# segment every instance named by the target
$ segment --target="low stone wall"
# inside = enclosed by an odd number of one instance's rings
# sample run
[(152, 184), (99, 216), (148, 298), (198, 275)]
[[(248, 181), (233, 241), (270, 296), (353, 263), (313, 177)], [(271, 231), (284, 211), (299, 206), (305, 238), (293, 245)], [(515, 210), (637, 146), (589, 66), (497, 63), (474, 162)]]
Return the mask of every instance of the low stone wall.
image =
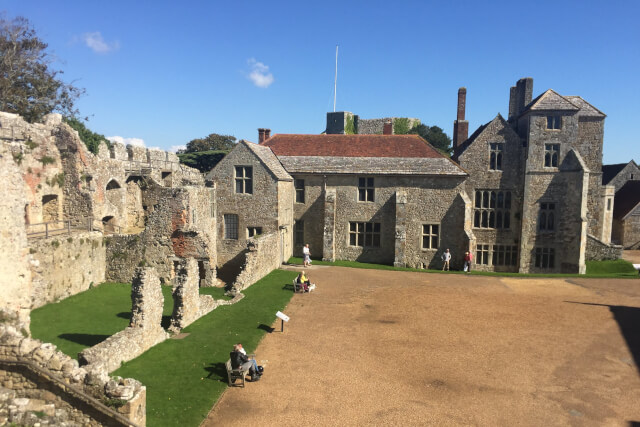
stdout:
[(30, 252), (34, 260), (31, 264), (33, 281), (32, 304), (33, 309), (89, 289), (91, 285), (96, 285), (105, 281), (105, 273), (106, 259), (102, 233), (97, 232), (88, 232), (84, 233), (75, 233), (69, 236), (62, 236), (46, 239), (30, 239)]
[[(142, 426), (146, 424), (146, 388), (137, 381), (131, 379), (111, 378), (104, 372), (96, 371), (90, 372), (79, 366), (77, 361), (58, 351), (54, 345), (24, 336), (11, 325), (0, 325), (0, 407), (0, 425), (11, 422), (23, 425), (32, 420), (36, 411), (43, 411), (44, 417), (39, 422), (47, 421), (51, 425), (85, 425), (89, 426), (110, 425), (123, 426), (132, 424)], [(121, 399), (124, 404), (116, 410), (108, 407), (104, 404), (111, 399)]]
[(84, 350), (77, 356), (82, 365), (88, 365), (90, 369), (99, 369), (110, 372), (120, 367), (121, 363), (134, 359), (150, 348), (166, 339), (168, 335), (161, 325), (164, 301), (160, 281), (152, 268), (137, 268), (132, 283), (132, 318), (129, 327), (94, 346)]
[(248, 239), (247, 247), (248, 251), (245, 256), (245, 261), (241, 272), (236, 279), (233, 285), (234, 289), (241, 290), (245, 289), (271, 272), (271, 271), (280, 267), (280, 238), (279, 233), (275, 232), (259, 236), (260, 237)]
[(603, 242), (591, 235), (587, 235), (587, 244), (585, 254), (585, 260), (614, 260), (622, 258), (623, 246), (619, 245), (607, 244)]

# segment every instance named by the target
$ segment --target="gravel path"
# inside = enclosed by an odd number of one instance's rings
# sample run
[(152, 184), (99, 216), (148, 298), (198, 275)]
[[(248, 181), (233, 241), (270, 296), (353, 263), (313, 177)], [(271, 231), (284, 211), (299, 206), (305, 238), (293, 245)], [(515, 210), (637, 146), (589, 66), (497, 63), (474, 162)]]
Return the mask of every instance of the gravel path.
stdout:
[(267, 361), (262, 381), (227, 390), (202, 425), (275, 426), (372, 425), (627, 425), (631, 421), (640, 422), (640, 280), (552, 279), (505, 278), (385, 271), (316, 266), (306, 270), (319, 289), (311, 294), (296, 294), (285, 311), (291, 318), (284, 331), (268, 334), (257, 349), (258, 359)]

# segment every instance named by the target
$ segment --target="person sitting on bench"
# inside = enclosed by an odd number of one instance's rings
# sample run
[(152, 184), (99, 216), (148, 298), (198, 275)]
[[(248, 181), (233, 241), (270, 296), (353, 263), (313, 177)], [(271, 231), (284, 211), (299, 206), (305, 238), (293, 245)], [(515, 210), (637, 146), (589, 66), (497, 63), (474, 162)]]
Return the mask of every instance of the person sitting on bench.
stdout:
[(253, 363), (254, 368), (259, 375), (261, 376), (262, 374), (259, 368), (255, 359), (255, 355), (247, 355), (247, 354), (241, 343), (237, 343), (239, 344), (236, 344), (237, 350), (249, 358), (249, 361)]
[(243, 346), (236, 344), (234, 346), (234, 350), (230, 354), (231, 365), (233, 369), (237, 369), (248, 370), (251, 377), (252, 382), (258, 381), (260, 379), (260, 375), (252, 360), (250, 360), (241, 350)]
[[(298, 275), (297, 280), (298, 284), (302, 284), (305, 292), (309, 292), (310, 286), (312, 285), (310, 281), (306, 275), (305, 276), (305, 271), (303, 271)], [(316, 287), (314, 285), (312, 289)]]

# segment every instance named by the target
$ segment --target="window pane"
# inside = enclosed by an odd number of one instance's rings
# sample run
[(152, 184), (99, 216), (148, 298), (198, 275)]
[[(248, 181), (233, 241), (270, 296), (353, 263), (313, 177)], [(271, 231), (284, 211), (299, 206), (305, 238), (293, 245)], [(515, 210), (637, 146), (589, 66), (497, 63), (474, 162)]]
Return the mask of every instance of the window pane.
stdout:
[(490, 169), (492, 169), (492, 170), (496, 169), (496, 157), (495, 153), (491, 153), (490, 156)]
[(365, 223), (365, 231), (368, 232), (372, 232), (373, 230), (373, 223)]
[(374, 223), (374, 232), (375, 232), (379, 233), (380, 231), (380, 223)]
[(481, 206), (481, 192), (477, 191), (476, 190), (475, 199), (475, 206), (476, 208), (480, 208)]
[(359, 193), (358, 200), (361, 201), (366, 201), (365, 197), (366, 191), (366, 190), (361, 188), (361, 189), (358, 190), (358, 195)]
[(439, 226), (437, 225), (431, 225), (432, 234), (438, 235), (436, 234), (438, 234), (438, 230)]
[(365, 233), (365, 241), (364, 246), (372, 246), (372, 234), (367, 233), (366, 235)]
[(506, 192), (505, 197), (505, 207), (506, 209), (510, 209), (511, 207), (511, 194), (510, 192)]
[(252, 186), (252, 180), (248, 179), (245, 179), (245, 193), (252, 194), (253, 191)]
[(497, 154), (496, 163), (496, 169), (498, 170), (502, 170), (502, 154), (500, 153)]
[(243, 176), (243, 168), (241, 167), (235, 167), (236, 175), (237, 178), (242, 178)]
[(483, 211), (482, 214), (482, 227), (487, 228), (488, 226), (488, 224), (487, 211)]
[(372, 189), (367, 189), (367, 201), (374, 201), (374, 190)]
[(350, 230), (351, 232), (355, 232), (356, 230), (356, 223), (351, 222), (350, 225)]
[(357, 228), (359, 233), (363, 233), (364, 231), (364, 223), (357, 223)]
[(356, 246), (356, 234), (350, 234), (350, 245), (352, 246)]
[(504, 215), (504, 227), (502, 228), (509, 229), (510, 227), (510, 214), (509, 212), (505, 212)]
[(550, 212), (547, 219), (547, 229), (550, 230), (554, 230), (554, 216), (553, 212)]
[(438, 237), (436, 236), (432, 236), (432, 243), (431, 248), (436, 249), (438, 248)]
[(243, 184), (242, 180), (236, 180), (236, 193), (243, 193)]
[(503, 208), (504, 206), (504, 193), (502, 192), (498, 192), (497, 197), (497, 208)]
[(474, 214), (474, 227), (480, 227), (480, 212), (478, 211), (477, 210)]
[(366, 182), (365, 178), (359, 178), (358, 182), (359, 182), (358, 186), (361, 187), (365, 187), (365, 182)]
[(496, 204), (496, 194), (493, 190), (490, 194), (490, 208), (495, 208)]
[(427, 236), (423, 236), (422, 241), (422, 248), (426, 249), (430, 247), (429, 244), (429, 237)]
[(502, 212), (497, 212), (496, 221), (496, 228), (502, 228)]
[(367, 186), (369, 187), (373, 187), (374, 185), (374, 178), (367, 178)]
[(495, 214), (492, 210), (489, 215), (489, 228), (495, 228)]
[(483, 202), (482, 207), (487, 208), (489, 207), (489, 196), (488, 192), (483, 192)]
[(547, 128), (549, 129), (553, 129), (553, 116), (547, 116)]

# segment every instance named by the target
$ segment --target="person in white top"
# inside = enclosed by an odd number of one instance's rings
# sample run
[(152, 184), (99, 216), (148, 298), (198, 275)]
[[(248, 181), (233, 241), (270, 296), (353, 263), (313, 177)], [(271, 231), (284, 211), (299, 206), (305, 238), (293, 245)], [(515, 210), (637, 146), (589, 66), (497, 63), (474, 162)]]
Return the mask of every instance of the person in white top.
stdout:
[(304, 261), (303, 263), (304, 267), (307, 267), (311, 265), (310, 253), (309, 244), (306, 244), (303, 248), (303, 253)]
[(448, 248), (442, 255), (443, 265), (443, 271), (449, 271), (449, 266), (451, 258), (451, 254)]

